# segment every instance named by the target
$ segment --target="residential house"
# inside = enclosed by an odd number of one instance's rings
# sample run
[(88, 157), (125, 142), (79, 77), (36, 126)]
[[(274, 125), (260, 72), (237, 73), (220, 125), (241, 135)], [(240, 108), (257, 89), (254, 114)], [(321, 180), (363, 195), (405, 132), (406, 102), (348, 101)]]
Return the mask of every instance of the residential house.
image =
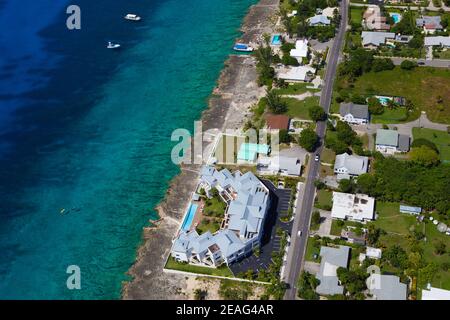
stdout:
[(422, 210), (422, 208), (421, 207), (417, 207), (404, 205), (400, 205), (399, 211), (402, 213), (407, 213), (413, 215), (417, 215), (421, 214)]
[(322, 246), (320, 250), (321, 262), (319, 271), (316, 277), (321, 282), (316, 288), (316, 292), (321, 295), (328, 295), (343, 294), (345, 288), (341, 285), (337, 275), (337, 270), (339, 267), (346, 268), (348, 267), (348, 263), (350, 252), (350, 247), (346, 246), (340, 246), (336, 248)]
[(369, 114), (368, 105), (355, 104), (351, 103), (341, 103), (339, 112), (342, 120), (350, 124), (365, 124), (369, 122)]
[(302, 40), (297, 40), (295, 44), (295, 48), (290, 50), (290, 56), (295, 58), (301, 63), (303, 59), (304, 58), (308, 57), (308, 40), (306, 39), (300, 39)]
[(396, 130), (382, 129), (378, 129), (376, 136), (376, 150), (383, 153), (388, 154), (393, 154), (397, 152), (408, 152), (410, 145), (410, 137), (406, 135), (399, 134)]
[(374, 220), (374, 211), (375, 199), (367, 195), (363, 194), (352, 194), (337, 192), (333, 192), (332, 198), (333, 200), (331, 215), (332, 218), (353, 220), (358, 221)]
[(315, 68), (308, 66), (300, 66), (296, 67), (292, 67), (288, 68), (285, 70), (278, 72), (277, 77), (284, 80), (288, 82), (309, 82), (313, 80), (315, 76), (316, 70)]
[(286, 176), (300, 176), (301, 172), (301, 168), (302, 164), (299, 158), (282, 156), (273, 156), (269, 157), (260, 157), (258, 160), (257, 168), (260, 173), (265, 174), (280, 174)]
[(254, 248), (259, 245), (262, 238), (264, 222), (270, 202), (270, 193), (266, 186), (251, 172), (243, 174), (238, 171), (232, 174), (229, 170), (225, 169), (218, 171), (212, 167), (206, 166), (202, 168), (198, 189), (204, 189), (208, 197), (213, 188), (217, 189), (221, 198), (227, 203), (227, 207), (221, 229), (213, 235), (208, 231), (199, 236), (196, 230), (188, 231), (182, 230), (174, 240), (171, 251), (171, 255), (175, 260), (192, 264), (215, 267), (223, 263), (230, 264), (251, 253)]
[(308, 19), (309, 25), (310, 26), (327, 26), (331, 24), (331, 20), (325, 15), (321, 14), (317, 15), (316, 15)]
[(339, 12), (339, 8), (337, 7), (326, 7), (328, 8), (323, 9), (321, 14), (331, 19), (334, 18), (335, 12)]
[(439, 16), (423, 16), (421, 17), (416, 19), (416, 25), (418, 28), (422, 28), (426, 35), (427, 34), (432, 34), (436, 32), (436, 31), (440, 31), (444, 29), (441, 23), (441, 17)]
[(368, 30), (385, 31), (390, 30), (390, 26), (387, 22), (387, 18), (383, 16), (382, 17), (381, 11), (379, 6), (375, 5), (370, 5), (366, 10), (363, 15), (363, 24)]
[(430, 46), (438, 46), (446, 48), (450, 48), (450, 36), (432, 36), (428, 37), (425, 37), (424, 40), (424, 45), (429, 47)]
[(382, 249), (370, 247), (366, 247), (366, 254), (365, 252), (366, 257), (373, 259), (381, 259), (382, 253)]
[(350, 155), (346, 153), (342, 153), (344, 154), (337, 155), (335, 160), (334, 169), (334, 173), (337, 174), (337, 180), (345, 179), (349, 179), (351, 177), (356, 177), (362, 174), (367, 173), (368, 167), (369, 158), (364, 156)]
[(380, 45), (384, 45), (388, 39), (395, 39), (395, 33), (389, 32), (379, 32), (367, 31), (363, 31), (361, 34), (363, 47), (370, 49), (375, 49), (379, 47)]
[(285, 115), (269, 114), (265, 116), (266, 124), (267, 129), (272, 130), (287, 130), (289, 129), (290, 119), (289, 117)]
[(450, 300), (450, 291), (448, 290), (441, 289), (439, 288), (431, 287), (431, 285), (428, 285), (427, 289), (422, 290), (422, 300)]
[(407, 300), (407, 284), (401, 283), (398, 276), (391, 275), (371, 274), (367, 280), (367, 286), (371, 295), (373, 299), (378, 300)]

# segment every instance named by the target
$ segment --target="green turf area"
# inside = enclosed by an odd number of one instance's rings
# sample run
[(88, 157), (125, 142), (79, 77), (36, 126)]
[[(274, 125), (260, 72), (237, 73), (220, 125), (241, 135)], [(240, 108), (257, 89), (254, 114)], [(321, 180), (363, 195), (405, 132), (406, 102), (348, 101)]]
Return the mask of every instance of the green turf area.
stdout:
[(332, 207), (332, 191), (323, 189), (322, 190), (318, 190), (316, 198), (317, 199), (316, 206), (317, 208), (321, 208), (326, 210)]
[(350, 6), (350, 23), (361, 25), (363, 13), (365, 8), (363, 7)]
[(336, 155), (334, 151), (330, 149), (326, 148), (324, 148), (321, 154), (321, 162), (328, 163), (328, 164), (332, 164), (335, 160)]
[(288, 115), (292, 118), (298, 118), (300, 119), (311, 120), (311, 119), (309, 115), (309, 108), (316, 105), (319, 105), (319, 98), (317, 97), (309, 97), (303, 100), (299, 100), (294, 98), (282, 98), (282, 100), (287, 102), (288, 107), (288, 111), (285, 113)]
[(378, 216), (374, 224), (378, 227), (384, 230), (389, 233), (406, 236), (409, 232), (409, 228), (414, 224), (416, 220), (414, 216), (408, 214), (400, 213), (399, 208), (399, 203), (392, 203), (377, 201), (376, 204), (375, 210)]
[(450, 124), (450, 89), (450, 70), (442, 68), (418, 67), (411, 71), (402, 70), (398, 65), (395, 69), (381, 72), (369, 72), (356, 79), (353, 88), (349, 88), (349, 84), (342, 79), (339, 80), (339, 87), (349, 90), (353, 93), (361, 95), (374, 95), (401, 96), (411, 100), (415, 108), (415, 112), (409, 114), (408, 121), (418, 118), (420, 114), (419, 110), (426, 111), (428, 117), (431, 121)]
[(320, 258), (316, 259), (316, 260), (313, 258), (314, 254), (318, 254), (316, 255), (319, 256), (320, 250), (320, 244), (318, 247), (316, 241), (313, 237), (309, 237), (308, 239), (306, 251), (305, 256), (305, 260), (307, 261), (320, 262)]
[(165, 268), (175, 270), (188, 272), (202, 274), (217, 276), (230, 277), (234, 277), (230, 269), (225, 265), (223, 265), (217, 268), (204, 267), (191, 265), (186, 263), (180, 263), (175, 261), (173, 257), (169, 257), (167, 262)]
[(450, 134), (445, 131), (440, 131), (431, 129), (423, 128), (413, 128), (412, 132), (413, 134), (413, 139), (423, 138), (432, 142), (436, 145), (439, 151), (441, 161), (450, 162)]
[[(423, 247), (424, 248), (423, 257), (428, 261), (432, 261), (440, 267), (445, 263), (450, 263), (450, 256), (448, 252), (449, 242), (449, 236), (439, 232), (434, 224), (429, 222), (425, 224), (425, 234), (427, 238), (427, 241)], [(440, 268), (439, 272), (436, 273), (432, 281), (432, 285), (439, 288), (450, 289), (450, 270), (445, 271)], [(434, 251), (434, 247), (436, 243), (441, 241), (447, 244), (447, 254), (437, 255)]]
[[(358, 222), (354, 221), (343, 221), (340, 223), (339, 221), (341, 220), (337, 220), (333, 219), (332, 221), (330, 233), (331, 235), (340, 236), (341, 234), (341, 230), (347, 227), (347, 226), (360, 227), (360, 228), (365, 226), (364, 225)], [(343, 225), (340, 224), (343, 222)]]
[(308, 91), (315, 92), (320, 91), (320, 89), (315, 89), (307, 88), (308, 86), (312, 86), (312, 84), (310, 83), (292, 83), (294, 84), (289, 84), (286, 88), (282, 88), (274, 89), (275, 92), (281, 95), (297, 95), (302, 94)]
[(397, 107), (399, 108), (390, 109), (386, 108), (382, 114), (378, 115), (372, 115), (371, 118), (371, 122), (374, 123), (391, 124), (396, 123), (400, 123), (406, 121), (408, 118), (408, 113), (406, 109), (401, 107)]

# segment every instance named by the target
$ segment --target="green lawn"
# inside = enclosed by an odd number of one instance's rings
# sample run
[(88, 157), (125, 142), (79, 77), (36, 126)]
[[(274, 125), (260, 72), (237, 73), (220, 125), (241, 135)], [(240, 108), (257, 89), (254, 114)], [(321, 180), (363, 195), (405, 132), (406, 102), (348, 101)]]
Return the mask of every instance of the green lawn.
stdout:
[(423, 128), (413, 128), (412, 132), (413, 134), (413, 139), (423, 138), (432, 142), (436, 145), (439, 151), (441, 161), (450, 162), (450, 134), (445, 131), (440, 131), (431, 129)]
[(335, 160), (336, 155), (334, 151), (330, 149), (326, 148), (324, 148), (321, 154), (321, 160), (322, 162), (332, 164)]
[(330, 233), (332, 235), (340, 236), (341, 234), (341, 230), (345, 228), (346, 226), (361, 227), (359, 228), (364, 227), (364, 225), (358, 222), (354, 221), (344, 221), (343, 220), (344, 224), (343, 226), (339, 226), (339, 220), (337, 220), (333, 219), (332, 222)]
[(327, 209), (332, 207), (332, 191), (324, 189), (320, 190), (318, 190), (316, 198), (317, 198), (316, 207), (319, 208)]
[(377, 201), (376, 204), (375, 210), (378, 215), (377, 219), (373, 223), (378, 227), (384, 230), (388, 233), (405, 236), (408, 235), (411, 226), (415, 224), (416, 220), (414, 216), (408, 214), (400, 213), (399, 208), (399, 203), (391, 203), (387, 202)]
[(230, 269), (225, 265), (220, 266), (219, 268), (215, 268), (196, 266), (185, 263), (180, 263), (175, 261), (173, 257), (169, 257), (167, 262), (165, 268), (168, 269), (183, 271), (187, 272), (203, 274), (217, 276), (230, 277), (234, 277), (234, 276)]
[(303, 100), (299, 100), (294, 98), (282, 98), (282, 100), (287, 102), (288, 107), (288, 111), (285, 113), (288, 115), (292, 118), (296, 118), (308, 120), (312, 120), (311, 119), (309, 115), (309, 108), (315, 105), (319, 105), (319, 98), (317, 97), (309, 97)]
[(378, 115), (372, 115), (371, 118), (371, 122), (374, 123), (390, 124), (395, 123), (400, 123), (406, 121), (408, 118), (408, 113), (406, 109), (404, 108), (399, 107), (397, 108), (391, 109), (385, 108), (384, 112), (382, 114)]
[(350, 6), (350, 23), (353, 23), (361, 25), (363, 13), (365, 8), (363, 7)]
[(308, 239), (306, 251), (305, 256), (305, 260), (307, 261), (320, 262), (320, 258), (316, 259), (316, 261), (313, 257), (315, 253), (316, 254), (319, 256), (320, 250), (320, 246), (314, 246), (316, 245), (316, 241), (313, 237), (309, 237)]
[(369, 72), (356, 79), (353, 88), (350, 88), (343, 78), (339, 80), (339, 87), (349, 90), (353, 93), (361, 95), (375, 95), (401, 96), (411, 100), (415, 108), (415, 112), (409, 114), (408, 121), (418, 118), (420, 114), (420, 110), (426, 111), (428, 117), (431, 121), (450, 124), (450, 89), (450, 70), (442, 68), (418, 67), (411, 71), (403, 70), (398, 65), (395, 69), (381, 72)]
[(291, 83), (293, 84), (289, 84), (286, 88), (282, 88), (274, 89), (275, 92), (281, 95), (297, 95), (302, 94), (308, 91), (315, 92), (319, 91), (321, 89), (311, 89), (306, 87), (311, 86), (313, 85), (310, 83)]

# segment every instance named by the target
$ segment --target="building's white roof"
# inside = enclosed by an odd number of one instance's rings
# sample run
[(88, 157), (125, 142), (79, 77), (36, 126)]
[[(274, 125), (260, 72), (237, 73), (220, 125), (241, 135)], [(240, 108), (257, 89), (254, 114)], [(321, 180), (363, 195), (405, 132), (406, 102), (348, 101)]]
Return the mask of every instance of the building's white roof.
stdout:
[(367, 286), (371, 294), (378, 300), (407, 300), (407, 288), (406, 284), (400, 282), (399, 276), (389, 275), (371, 274), (367, 280)]
[(280, 172), (285, 173), (289, 175), (294, 175), (299, 176), (301, 171), (301, 163), (300, 159), (291, 157), (279, 156), (272, 156), (268, 157), (262, 156), (258, 159), (258, 165), (266, 166), (268, 171), (271, 171), (276, 173)]
[(395, 37), (395, 33), (387, 32), (381, 32), (363, 31), (361, 34), (363, 46), (370, 45), (378, 46), (385, 43), (386, 39), (394, 39)]
[(424, 40), (425, 46), (443, 46), (450, 47), (450, 36), (432, 36), (430, 37), (425, 37)]
[(304, 40), (297, 40), (295, 45), (295, 49), (291, 49), (290, 54), (290, 56), (297, 58), (302, 58), (307, 57), (308, 53), (308, 40), (306, 39), (302, 39)]
[(339, 283), (339, 280), (337, 276), (337, 269), (340, 267), (347, 268), (350, 250), (350, 247), (346, 246), (340, 246), (336, 248), (322, 246), (320, 250), (321, 262), (319, 271), (316, 277), (320, 280), (320, 284), (316, 287), (316, 292), (322, 295), (327, 295), (342, 294), (344, 289)]
[(331, 215), (334, 218), (346, 219), (347, 218), (360, 221), (365, 220), (373, 220), (374, 214), (374, 209), (375, 199), (367, 195), (361, 194), (352, 194), (337, 192), (333, 192), (333, 204), (332, 208)]
[(339, 12), (339, 8), (337, 7), (328, 7), (322, 10), (322, 15), (327, 16), (329, 18), (333, 18), (334, 14), (334, 10), (338, 10)]
[(296, 67), (288, 68), (287, 72), (280, 72), (277, 76), (281, 79), (295, 81), (305, 81), (308, 79), (307, 74), (308, 72), (314, 74), (315, 74), (316, 70), (315, 68), (307, 66), (300, 66)]
[(366, 249), (366, 256), (370, 258), (380, 259), (382, 254), (382, 250), (378, 248), (368, 247)]
[(309, 21), (309, 25), (314, 26), (312, 25), (317, 25), (321, 24), (324, 25), (330, 25), (331, 22), (329, 18), (326, 16), (322, 14), (318, 15), (316, 15), (310, 18)]
[(438, 288), (430, 287), (429, 288), (428, 290), (422, 290), (422, 300), (450, 300), (450, 291)]
[(337, 170), (343, 168), (347, 171), (346, 173), (353, 175), (360, 175), (367, 172), (368, 168), (368, 157), (352, 155), (346, 153), (342, 153), (344, 154), (337, 155), (335, 161), (334, 170)]

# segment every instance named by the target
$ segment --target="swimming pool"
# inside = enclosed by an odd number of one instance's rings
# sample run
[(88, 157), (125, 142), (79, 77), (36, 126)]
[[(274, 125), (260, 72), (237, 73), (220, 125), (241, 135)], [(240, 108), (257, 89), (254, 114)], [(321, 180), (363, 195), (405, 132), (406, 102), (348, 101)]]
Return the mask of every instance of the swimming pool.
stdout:
[(198, 206), (197, 204), (190, 203), (190, 204), (189, 208), (182, 225), (181, 229), (184, 231), (188, 231), (190, 228), (194, 217), (197, 210)]
[(398, 13), (389, 13), (389, 14), (393, 19), (395, 24), (399, 22), (401, 19), (401, 15)]
[(271, 44), (274, 45), (280, 45), (281, 43), (281, 35), (277, 34), (278, 35), (274, 35), (272, 38)]
[(391, 97), (381, 96), (376, 96), (376, 97), (383, 106), (387, 106), (388, 104), (392, 99)]

